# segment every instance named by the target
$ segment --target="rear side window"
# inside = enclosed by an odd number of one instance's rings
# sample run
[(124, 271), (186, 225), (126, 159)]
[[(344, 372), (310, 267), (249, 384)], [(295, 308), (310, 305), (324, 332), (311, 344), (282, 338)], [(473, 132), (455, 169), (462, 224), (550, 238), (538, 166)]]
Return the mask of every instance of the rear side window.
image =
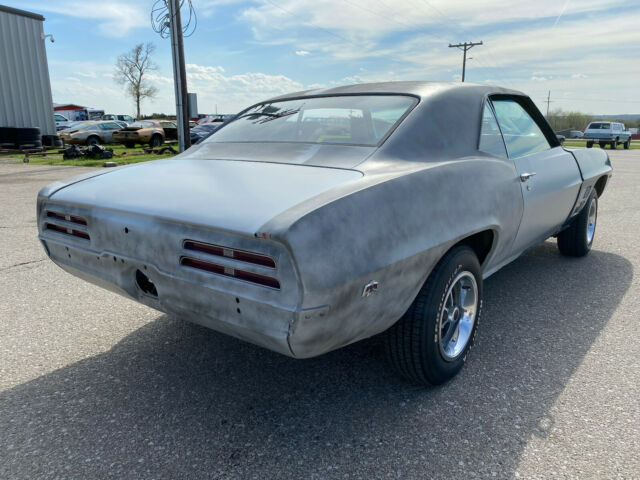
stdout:
[(484, 107), (480, 137), (478, 149), (489, 154), (501, 157), (506, 158), (507, 154), (502, 136), (489, 102), (487, 102)]
[(493, 103), (498, 123), (502, 133), (509, 157), (514, 158), (520, 157), (537, 152), (551, 149), (550, 145), (543, 132), (533, 119), (517, 101), (509, 99), (496, 99)]
[(596, 129), (608, 130), (612, 127), (610, 123), (605, 123), (597, 122), (595, 123), (591, 123), (588, 127), (587, 129)]

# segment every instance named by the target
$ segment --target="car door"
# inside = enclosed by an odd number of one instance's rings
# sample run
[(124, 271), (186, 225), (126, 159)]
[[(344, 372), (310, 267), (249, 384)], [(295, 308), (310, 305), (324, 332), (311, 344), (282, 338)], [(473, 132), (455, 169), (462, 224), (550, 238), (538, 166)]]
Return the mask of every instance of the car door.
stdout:
[(572, 154), (564, 150), (553, 137), (553, 133), (531, 101), (524, 97), (513, 97), (501, 96), (492, 99), (493, 108), (506, 146), (508, 155), (513, 161), (520, 179), (524, 206), (523, 214), (519, 228), (511, 250), (518, 253), (556, 233), (568, 217), (574, 205), (582, 180), (578, 166)]

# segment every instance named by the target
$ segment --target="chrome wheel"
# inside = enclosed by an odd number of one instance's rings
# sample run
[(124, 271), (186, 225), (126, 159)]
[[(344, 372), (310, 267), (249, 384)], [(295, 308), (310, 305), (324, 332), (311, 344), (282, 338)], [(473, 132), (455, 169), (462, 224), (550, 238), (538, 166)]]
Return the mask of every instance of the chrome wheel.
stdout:
[(447, 291), (444, 304), (440, 313), (438, 328), (438, 340), (441, 356), (448, 361), (453, 361), (463, 352), (471, 339), (478, 306), (478, 288), (474, 275), (466, 270), (457, 275)]
[(597, 197), (594, 197), (590, 204), (588, 218), (587, 223), (586, 234), (587, 244), (590, 245), (593, 241), (594, 236), (595, 232), (597, 217)]

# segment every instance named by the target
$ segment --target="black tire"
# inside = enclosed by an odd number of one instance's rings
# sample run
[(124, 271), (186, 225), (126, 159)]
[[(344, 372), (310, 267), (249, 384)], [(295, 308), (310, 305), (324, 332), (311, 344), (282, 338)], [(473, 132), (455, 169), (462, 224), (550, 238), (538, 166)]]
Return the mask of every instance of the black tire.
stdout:
[(96, 136), (91, 136), (87, 138), (86, 143), (87, 146), (98, 145), (100, 144), (100, 138)]
[(46, 147), (57, 147), (59, 143), (61, 146), (60, 138), (56, 135), (43, 135), (42, 138), (42, 144)]
[(606, 143), (600, 142), (599, 144), (600, 148), (604, 149), (606, 147)]
[(613, 149), (617, 149), (618, 143), (618, 141), (616, 140), (610, 142), (610, 148)]
[(135, 143), (133, 142), (125, 142), (125, 147), (128, 148), (135, 148)]
[[(595, 191), (593, 191), (582, 210), (572, 221), (569, 227), (558, 234), (557, 239), (558, 247), (561, 253), (566, 256), (581, 257), (587, 255), (591, 249), (595, 235), (597, 220), (598, 198)], [(595, 208), (594, 216), (591, 222), (590, 217), (592, 206)], [(591, 232), (588, 231), (591, 227)]]
[(157, 148), (161, 146), (163, 142), (163, 140), (162, 136), (158, 134), (154, 134), (151, 138), (149, 144), (152, 148)]
[(0, 127), (0, 148), (9, 149), (13, 149), (17, 148), (17, 128), (13, 127)]
[(631, 142), (631, 138), (630, 138), (625, 142), (624, 143), (623, 148), (625, 149), (629, 149), (630, 147)]
[(586, 148), (592, 148), (593, 146), (593, 142), (587, 142), (586, 144)]
[(38, 140), (18, 145), (18, 149), (23, 150), (38, 150), (42, 148), (42, 141), (38, 139)]
[(41, 136), (39, 128), (17, 128), (17, 144), (22, 145), (27, 145), (34, 144), (37, 142), (41, 142)]
[[(393, 368), (402, 376), (413, 382), (425, 385), (435, 385), (442, 384), (456, 375), (464, 365), (474, 341), (482, 310), (482, 276), (480, 264), (473, 250), (466, 246), (462, 245), (453, 248), (440, 260), (431, 273), (412, 304), (400, 320), (386, 332), (385, 345), (387, 356)], [(466, 342), (455, 355), (448, 357), (440, 343), (443, 327), (441, 320), (445, 318), (450, 291), (460, 278), (470, 280), (473, 276), (476, 288), (475, 304), (476, 308)], [(455, 329), (457, 333), (455, 337), (460, 338), (461, 330)]]

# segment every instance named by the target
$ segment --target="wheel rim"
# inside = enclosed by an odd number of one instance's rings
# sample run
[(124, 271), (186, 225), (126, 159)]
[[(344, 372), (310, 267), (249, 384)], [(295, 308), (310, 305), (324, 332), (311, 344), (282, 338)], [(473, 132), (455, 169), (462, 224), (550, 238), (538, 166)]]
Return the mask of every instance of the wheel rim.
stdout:
[(443, 358), (448, 361), (453, 361), (461, 355), (470, 341), (476, 317), (478, 302), (478, 291), (476, 279), (471, 272), (463, 271), (457, 275), (451, 284), (445, 296), (445, 301), (440, 314), (438, 330), (440, 352)]
[(586, 233), (587, 243), (590, 245), (593, 241), (594, 236), (595, 232), (597, 217), (597, 200), (595, 197), (591, 202), (589, 209), (588, 219)]

